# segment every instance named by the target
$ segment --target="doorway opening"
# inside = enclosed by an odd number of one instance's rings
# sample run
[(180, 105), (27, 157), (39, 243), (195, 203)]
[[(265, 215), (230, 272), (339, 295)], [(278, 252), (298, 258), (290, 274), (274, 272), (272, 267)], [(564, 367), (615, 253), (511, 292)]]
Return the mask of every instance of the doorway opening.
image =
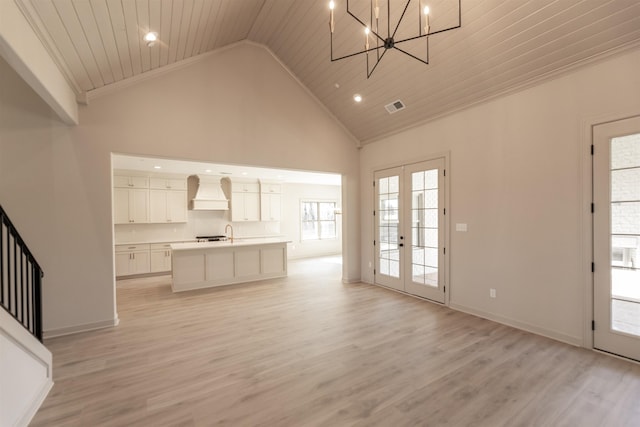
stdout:
[[(195, 242), (198, 236), (229, 238), (229, 230), (233, 231), (234, 239), (277, 237), (287, 240), (287, 260), (328, 256), (342, 257), (342, 175), (331, 173), (280, 169), (240, 165), (219, 164), (172, 159), (144, 157), (112, 153), (113, 192), (112, 196), (115, 279), (119, 280), (171, 274), (171, 244), (178, 242)], [(199, 210), (188, 208), (187, 177), (195, 175), (201, 179), (229, 183), (229, 189), (236, 182), (248, 185), (249, 196), (243, 199), (245, 203), (234, 205), (232, 196), (225, 194), (229, 204), (221, 209)], [(301, 206), (311, 200), (323, 207), (332, 206), (331, 210), (323, 209), (317, 212), (320, 216), (304, 216)], [(255, 209), (255, 216), (240, 220), (233, 216), (233, 209)], [(312, 224), (322, 224), (322, 232), (315, 240), (304, 226)], [(172, 184), (172, 188), (156, 188), (153, 179)], [(133, 220), (122, 212), (122, 206), (133, 209), (135, 216)], [(133, 185), (128, 187), (117, 184), (121, 181)], [(160, 206), (161, 214), (153, 213)], [(267, 184), (270, 192), (265, 195)]]

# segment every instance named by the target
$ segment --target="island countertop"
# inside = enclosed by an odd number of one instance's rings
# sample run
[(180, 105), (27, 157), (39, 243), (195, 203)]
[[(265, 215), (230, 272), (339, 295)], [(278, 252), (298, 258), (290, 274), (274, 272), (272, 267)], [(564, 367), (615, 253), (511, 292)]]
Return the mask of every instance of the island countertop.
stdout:
[(229, 248), (243, 246), (251, 246), (284, 243), (291, 243), (291, 241), (280, 237), (270, 237), (268, 238), (237, 238), (232, 241), (230, 240), (225, 241), (203, 242), (197, 242), (175, 243), (171, 244), (172, 251), (195, 250), (217, 248)]

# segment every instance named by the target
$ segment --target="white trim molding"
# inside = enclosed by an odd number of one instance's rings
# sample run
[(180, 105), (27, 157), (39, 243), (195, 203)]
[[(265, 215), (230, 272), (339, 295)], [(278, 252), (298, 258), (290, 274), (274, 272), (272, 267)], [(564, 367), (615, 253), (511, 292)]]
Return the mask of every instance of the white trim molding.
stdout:
[(117, 317), (113, 319), (90, 323), (72, 326), (61, 328), (52, 329), (44, 331), (44, 338), (48, 339), (51, 338), (91, 331), (113, 327), (117, 326), (119, 324), (119, 320)]

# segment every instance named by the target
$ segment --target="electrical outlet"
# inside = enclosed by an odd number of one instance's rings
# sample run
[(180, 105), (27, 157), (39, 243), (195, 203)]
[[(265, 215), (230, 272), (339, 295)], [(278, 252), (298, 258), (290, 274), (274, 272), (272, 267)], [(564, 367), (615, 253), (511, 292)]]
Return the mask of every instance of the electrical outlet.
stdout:
[(490, 288), (490, 297), (492, 298), (496, 298), (496, 289), (492, 288)]

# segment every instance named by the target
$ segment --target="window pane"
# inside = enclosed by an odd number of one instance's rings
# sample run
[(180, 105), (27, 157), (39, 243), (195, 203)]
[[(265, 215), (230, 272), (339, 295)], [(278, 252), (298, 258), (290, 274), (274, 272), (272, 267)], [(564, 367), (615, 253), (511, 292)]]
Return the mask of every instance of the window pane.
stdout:
[(310, 202), (302, 202), (301, 205), (301, 220), (304, 221), (313, 221), (317, 219), (316, 216), (316, 203)]
[(320, 218), (322, 220), (334, 220), (335, 218), (335, 206), (336, 204), (332, 202), (324, 202), (319, 204)]
[(415, 265), (415, 263), (412, 267), (412, 281), (416, 283), (419, 283), (424, 284), (425, 282), (425, 267), (421, 265)]
[(438, 170), (436, 169), (432, 169), (434, 170), (425, 171), (425, 189), (437, 189), (438, 187)]
[(424, 189), (424, 172), (415, 172), (413, 173), (412, 174), (412, 190), (415, 191), (419, 191)]
[(389, 191), (389, 178), (382, 178), (379, 180), (379, 184), (378, 186), (379, 190), (379, 194), (387, 194)]
[(425, 253), (425, 265), (432, 267), (437, 267), (438, 265), (438, 250), (433, 248), (426, 248), (424, 249)]
[(438, 272), (437, 268), (425, 267), (425, 284), (436, 287), (438, 286)]
[(391, 176), (393, 177), (389, 177), (389, 193), (395, 193), (399, 192), (399, 176)]
[(320, 223), (320, 227), (321, 233), (320, 238), (332, 238), (336, 237), (336, 227), (335, 222), (331, 221), (321, 221)]
[(399, 277), (400, 273), (399, 265), (399, 261), (390, 261), (389, 264), (390, 268), (390, 272), (389, 275), (393, 277)]
[(611, 202), (622, 201), (635, 201), (640, 200), (640, 167), (631, 169), (615, 170), (611, 172)]
[(438, 226), (438, 210), (436, 209), (426, 209), (428, 210), (424, 210), (424, 226), (432, 228), (437, 228)]
[(439, 190), (436, 189), (432, 190), (425, 190), (424, 193), (424, 207), (427, 208), (437, 208), (438, 206), (438, 191)]
[(616, 169), (636, 166), (640, 165), (640, 133), (623, 137), (619, 137), (611, 139), (611, 168)]
[(317, 239), (319, 238), (318, 227), (318, 223), (316, 222), (302, 222), (302, 239), (305, 240), (313, 239)]
[(618, 202), (611, 204), (611, 222), (612, 234), (640, 234), (640, 202), (636, 202), (622, 203)]

